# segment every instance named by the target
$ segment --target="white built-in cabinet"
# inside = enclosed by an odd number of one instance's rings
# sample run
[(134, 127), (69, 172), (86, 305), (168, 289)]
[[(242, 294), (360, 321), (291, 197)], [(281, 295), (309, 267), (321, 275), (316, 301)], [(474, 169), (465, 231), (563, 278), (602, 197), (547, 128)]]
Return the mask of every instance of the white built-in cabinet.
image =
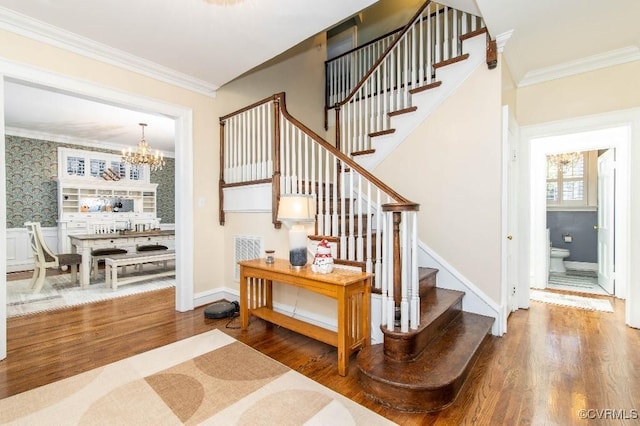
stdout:
[(95, 224), (112, 223), (116, 229), (126, 229), (140, 225), (148, 229), (160, 228), (160, 219), (156, 216), (157, 184), (149, 183), (149, 168), (131, 166), (122, 162), (119, 155), (60, 147), (58, 151), (58, 252), (65, 253), (71, 251), (69, 235), (93, 233)]

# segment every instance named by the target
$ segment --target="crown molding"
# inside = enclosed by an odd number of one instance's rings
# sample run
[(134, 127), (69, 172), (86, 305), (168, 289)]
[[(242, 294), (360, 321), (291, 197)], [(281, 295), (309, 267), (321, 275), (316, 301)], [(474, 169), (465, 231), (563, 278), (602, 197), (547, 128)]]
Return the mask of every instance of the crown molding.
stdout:
[(519, 88), (552, 80), (592, 71), (616, 65), (640, 60), (640, 48), (636, 46), (629, 46), (604, 53), (557, 65), (527, 72), (518, 84)]
[(32, 39), (116, 66), (198, 93), (212, 97), (216, 97), (216, 91), (219, 87), (212, 84), (153, 62), (97, 42), (16, 12), (0, 6), (0, 28)]
[(497, 50), (498, 50), (498, 53), (503, 53), (504, 47), (513, 34), (514, 30), (510, 30), (499, 34), (495, 37)]
[[(127, 149), (131, 146), (112, 143), (96, 140), (89, 140), (62, 135), (8, 126), (5, 129), (5, 134), (12, 136), (53, 142), (85, 147), (105, 149), (112, 150), (118, 152), (122, 152), (123, 149)], [(175, 153), (173, 152), (161, 151), (165, 158), (175, 158)]]

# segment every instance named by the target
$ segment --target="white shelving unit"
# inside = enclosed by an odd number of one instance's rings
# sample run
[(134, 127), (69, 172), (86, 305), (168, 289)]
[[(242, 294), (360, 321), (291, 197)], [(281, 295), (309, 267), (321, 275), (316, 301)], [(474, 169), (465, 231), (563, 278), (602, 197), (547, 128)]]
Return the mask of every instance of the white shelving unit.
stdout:
[[(156, 212), (157, 185), (149, 182), (149, 167), (133, 168), (121, 162), (120, 156), (106, 153), (63, 148), (58, 148), (58, 249), (61, 253), (71, 251), (68, 235), (74, 235), (91, 233), (94, 225), (98, 223), (111, 222), (115, 224), (116, 229), (125, 229), (130, 225), (143, 224), (150, 228), (159, 227), (160, 220)], [(109, 167), (112, 173), (118, 176), (120, 180), (108, 180), (103, 177)]]

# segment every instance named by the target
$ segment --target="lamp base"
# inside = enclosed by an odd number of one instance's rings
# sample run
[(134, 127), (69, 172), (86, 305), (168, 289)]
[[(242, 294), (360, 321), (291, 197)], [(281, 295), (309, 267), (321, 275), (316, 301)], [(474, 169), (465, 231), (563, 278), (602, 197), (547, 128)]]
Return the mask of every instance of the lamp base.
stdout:
[(307, 251), (305, 247), (299, 248), (291, 249), (289, 253), (289, 258), (291, 266), (297, 268), (301, 268), (305, 266), (307, 262)]

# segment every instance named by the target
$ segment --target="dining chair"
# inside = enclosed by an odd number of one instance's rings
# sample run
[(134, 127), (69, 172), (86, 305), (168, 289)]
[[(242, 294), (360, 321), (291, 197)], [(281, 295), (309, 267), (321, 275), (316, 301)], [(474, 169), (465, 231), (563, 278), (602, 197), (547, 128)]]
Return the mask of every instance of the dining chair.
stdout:
[[(99, 267), (99, 262), (104, 261), (104, 259), (112, 255), (122, 254), (126, 254), (128, 250), (115, 247), (107, 247), (105, 248), (98, 248), (91, 251), (91, 273), (94, 280), (97, 276)], [(115, 221), (94, 221), (91, 225), (92, 234), (111, 234), (117, 232)]]
[(82, 261), (81, 255), (77, 253), (56, 254), (47, 246), (42, 233), (41, 224), (38, 222), (26, 222), (25, 226), (27, 230), (34, 258), (34, 273), (30, 284), (34, 293), (39, 293), (43, 286), (45, 280), (47, 268), (57, 268), (63, 266), (70, 266), (72, 279), (73, 282), (78, 282), (78, 271)]

